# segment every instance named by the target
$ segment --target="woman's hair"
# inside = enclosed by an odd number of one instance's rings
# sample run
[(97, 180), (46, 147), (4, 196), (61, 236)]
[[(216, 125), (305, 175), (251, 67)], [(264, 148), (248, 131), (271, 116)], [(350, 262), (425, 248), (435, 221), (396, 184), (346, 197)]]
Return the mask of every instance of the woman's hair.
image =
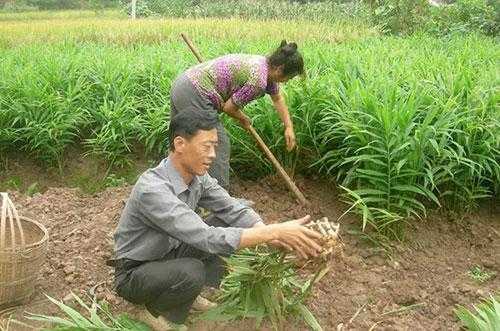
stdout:
[(287, 44), (286, 40), (282, 40), (280, 45), (268, 58), (268, 63), (274, 67), (277, 67), (283, 65), (283, 74), (290, 78), (291, 78), (297, 75), (304, 75), (304, 65), (302, 56), (297, 49), (297, 44), (293, 42)]

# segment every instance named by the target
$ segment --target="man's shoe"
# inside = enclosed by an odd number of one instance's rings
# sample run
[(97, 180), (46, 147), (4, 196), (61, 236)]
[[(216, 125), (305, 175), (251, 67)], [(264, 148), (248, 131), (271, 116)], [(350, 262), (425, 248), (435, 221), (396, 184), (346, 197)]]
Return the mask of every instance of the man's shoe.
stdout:
[(176, 324), (167, 320), (162, 316), (154, 317), (146, 308), (140, 312), (138, 316), (139, 320), (147, 324), (155, 331), (187, 331), (187, 327), (182, 324)]
[(204, 312), (214, 308), (217, 307), (217, 304), (205, 298), (200, 295), (198, 295), (198, 296), (193, 303), (192, 308), (193, 310), (201, 312)]

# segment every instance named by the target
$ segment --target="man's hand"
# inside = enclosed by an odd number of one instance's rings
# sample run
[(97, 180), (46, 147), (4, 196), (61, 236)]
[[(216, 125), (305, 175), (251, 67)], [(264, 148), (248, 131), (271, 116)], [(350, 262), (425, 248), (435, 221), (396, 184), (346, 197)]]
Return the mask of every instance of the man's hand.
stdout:
[(269, 242), (269, 244), (275, 247), (280, 249), (284, 249), (290, 252), (293, 252), (293, 248), (285, 243), (279, 240), (273, 240)]
[(268, 226), (269, 227), (273, 227), (272, 231), (275, 232), (277, 243), (289, 250), (296, 251), (300, 257), (306, 259), (310, 257), (317, 257), (322, 250), (322, 247), (316, 242), (322, 238), (321, 234), (315, 231), (311, 230), (304, 226), (310, 220), (310, 216), (308, 215), (300, 219), (285, 222)]
[[(290, 246), (285, 243), (284, 243), (277, 239), (270, 241), (269, 244), (278, 248), (283, 248), (289, 251), (293, 251), (293, 250)], [(262, 222), (258, 222), (252, 227), (256, 228), (260, 227), (264, 227), (267, 225)]]
[(284, 134), (286, 145), (287, 151), (289, 151), (293, 150), (296, 146), (296, 141), (295, 134), (293, 128), (294, 127), (289, 126), (285, 128)]
[(322, 237), (321, 234), (304, 226), (310, 219), (309, 215), (299, 219), (285, 222), (277, 224), (273, 224), (264, 226), (260, 225), (256, 225), (249, 229), (245, 229), (242, 234), (239, 248), (252, 247), (260, 244), (267, 243), (277, 246), (283, 247), (290, 251), (295, 251), (299, 257), (306, 259), (310, 257), (317, 257), (322, 250), (322, 248), (318, 243)]

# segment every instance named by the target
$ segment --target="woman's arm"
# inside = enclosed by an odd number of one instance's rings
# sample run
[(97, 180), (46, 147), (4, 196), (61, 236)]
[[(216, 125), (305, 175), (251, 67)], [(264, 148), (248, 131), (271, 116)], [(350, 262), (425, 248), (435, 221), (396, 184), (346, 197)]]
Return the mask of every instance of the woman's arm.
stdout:
[(225, 103), (223, 107), (222, 111), (231, 117), (239, 121), (242, 127), (246, 129), (248, 129), (251, 125), (251, 119), (241, 111), (241, 109), (233, 102), (232, 98), (229, 98)]
[(287, 105), (283, 96), (280, 91), (279, 93), (270, 96), (273, 102), (274, 107), (278, 113), (284, 125), (284, 132), (286, 145), (289, 152), (296, 146), (296, 140), (293, 127), (293, 123), (290, 117)]

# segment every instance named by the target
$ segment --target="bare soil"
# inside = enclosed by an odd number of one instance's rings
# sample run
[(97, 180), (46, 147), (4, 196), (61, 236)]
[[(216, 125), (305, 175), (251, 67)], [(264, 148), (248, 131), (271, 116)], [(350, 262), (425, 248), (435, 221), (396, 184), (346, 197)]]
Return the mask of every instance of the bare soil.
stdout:
[[(355, 216), (347, 216), (340, 221), (345, 245), (344, 258), (333, 261), (331, 272), (315, 287), (309, 306), (325, 330), (458, 330), (460, 326), (453, 313), (456, 304), (470, 306), (482, 297), (500, 290), (500, 275), (481, 284), (467, 274), (472, 267), (478, 265), (492, 272), (500, 273), (500, 209), (493, 201), (474, 214), (464, 216), (459, 220), (432, 213), (427, 220), (415, 222), (415, 226), (408, 229), (406, 242), (395, 245), (390, 255), (352, 233), (360, 227)], [(23, 317), (25, 312), (57, 314), (57, 308), (49, 303), (44, 293), (56, 298), (68, 300), (71, 292), (83, 296), (90, 293), (109, 302), (113, 311), (135, 314), (138, 308), (127, 303), (113, 293), (113, 269), (105, 265), (113, 250), (113, 233), (131, 186), (108, 189), (100, 193), (88, 195), (75, 188), (52, 187), (31, 197), (17, 192), (10, 193), (21, 214), (43, 223), (50, 231), (50, 244), (46, 263), (39, 275), (35, 295), (27, 305), (6, 309), (0, 312), (4, 328), (9, 317), (30, 325), (37, 325)], [(256, 201), (255, 209), (270, 223), (300, 217), (310, 213), (313, 217), (325, 216), (336, 220), (347, 207), (341, 202), (333, 184), (311, 179), (299, 179), (297, 184), (312, 203), (309, 208), (299, 207), (277, 178), (269, 177), (255, 182), (235, 180), (233, 195)], [(252, 330), (253, 321), (226, 323), (191, 322), (192, 330)], [(307, 330), (303, 324), (291, 323), (286, 327), (290, 330)], [(9, 330), (31, 330), (11, 322)]]

